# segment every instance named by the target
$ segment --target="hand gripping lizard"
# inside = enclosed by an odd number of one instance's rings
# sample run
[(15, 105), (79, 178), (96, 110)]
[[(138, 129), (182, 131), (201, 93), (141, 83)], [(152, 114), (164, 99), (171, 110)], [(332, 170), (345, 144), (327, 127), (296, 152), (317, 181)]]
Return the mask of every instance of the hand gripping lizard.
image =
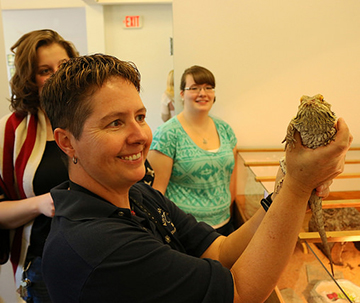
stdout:
[[(335, 138), (336, 132), (335, 123), (337, 118), (331, 110), (331, 105), (325, 101), (323, 96), (319, 94), (312, 97), (306, 96), (302, 96), (300, 100), (300, 105), (296, 116), (291, 120), (287, 130), (287, 133), (283, 143), (285, 142), (285, 149), (294, 147), (295, 140), (294, 136), (296, 131), (300, 133), (303, 146), (314, 149), (318, 147), (327, 145)], [(314, 188), (310, 197), (309, 202), (313, 217), (321, 239), (326, 254), (330, 262), (332, 275), (334, 276), (333, 265), (331, 254), (324, 227), (323, 213), (322, 208), (322, 198), (318, 197)], [(280, 166), (284, 174), (286, 173), (286, 167), (285, 158), (280, 160)], [(281, 188), (281, 180), (277, 186), (276, 184), (276, 192)]]

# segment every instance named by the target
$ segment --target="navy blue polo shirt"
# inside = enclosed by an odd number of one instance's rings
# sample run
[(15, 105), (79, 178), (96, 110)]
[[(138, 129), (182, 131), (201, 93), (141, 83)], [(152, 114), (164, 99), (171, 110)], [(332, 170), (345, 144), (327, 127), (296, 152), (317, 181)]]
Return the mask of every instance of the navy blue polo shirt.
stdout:
[[(217, 261), (199, 258), (203, 253), (219, 235), (211, 227), (204, 223), (198, 223), (193, 216), (186, 214), (160, 193), (146, 184), (135, 184), (130, 190), (129, 196), (135, 215), (128, 209), (119, 208), (75, 184), (66, 182), (55, 188), (51, 192), (56, 209), (51, 228), (44, 250), (42, 268), (45, 281), (53, 303), (90, 302), (174, 302), (233, 302), (233, 280), (230, 272)], [(166, 235), (159, 231), (152, 219), (149, 219), (149, 213), (154, 214), (166, 231)], [(140, 208), (135, 201), (140, 202)]]

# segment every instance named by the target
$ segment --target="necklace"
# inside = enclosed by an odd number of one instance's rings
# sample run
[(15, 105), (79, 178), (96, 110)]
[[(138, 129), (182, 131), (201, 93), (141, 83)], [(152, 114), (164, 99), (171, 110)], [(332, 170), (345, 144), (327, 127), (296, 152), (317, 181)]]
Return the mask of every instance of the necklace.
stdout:
[(202, 142), (205, 146), (208, 142), (208, 138), (203, 137), (199, 132), (192, 128), (192, 129), (198, 136), (202, 138)]
[[(183, 115), (184, 120), (189, 128), (194, 132), (201, 138), (202, 138), (202, 143), (205, 145), (207, 145), (209, 139), (205, 137), (193, 127), (192, 126)], [(209, 121), (208, 119), (208, 123), (206, 129), (206, 130), (208, 129)]]

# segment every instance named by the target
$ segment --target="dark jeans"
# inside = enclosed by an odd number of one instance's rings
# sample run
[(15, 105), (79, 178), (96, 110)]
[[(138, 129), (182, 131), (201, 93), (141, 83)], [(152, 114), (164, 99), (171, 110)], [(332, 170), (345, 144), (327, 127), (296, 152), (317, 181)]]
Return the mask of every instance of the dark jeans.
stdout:
[(43, 280), (41, 269), (42, 258), (40, 257), (36, 257), (32, 262), (28, 270), (27, 271), (27, 278), (31, 280), (31, 284), (28, 288), (28, 296), (27, 298), (23, 298), (26, 302), (35, 303), (51, 303), (51, 301), (45, 284)]

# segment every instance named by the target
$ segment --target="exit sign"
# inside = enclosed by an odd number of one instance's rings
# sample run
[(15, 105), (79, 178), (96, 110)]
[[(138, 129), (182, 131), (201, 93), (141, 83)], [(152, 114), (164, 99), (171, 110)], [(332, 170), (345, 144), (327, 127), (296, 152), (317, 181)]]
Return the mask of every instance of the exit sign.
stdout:
[(125, 16), (124, 20), (123, 21), (123, 27), (127, 29), (134, 28), (141, 28), (142, 26), (142, 17), (138, 15), (134, 15), (136, 16)]

